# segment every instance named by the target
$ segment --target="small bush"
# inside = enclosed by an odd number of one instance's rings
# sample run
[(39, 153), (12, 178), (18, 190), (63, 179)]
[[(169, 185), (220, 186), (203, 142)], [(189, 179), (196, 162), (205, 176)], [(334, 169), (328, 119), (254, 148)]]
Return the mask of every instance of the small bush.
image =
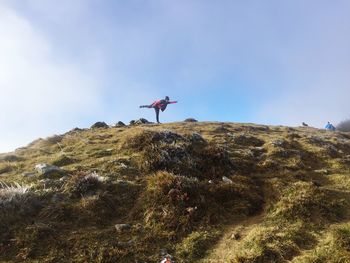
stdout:
[(140, 155), (136, 161), (138, 166), (143, 170), (148, 173), (165, 170), (172, 173), (201, 178), (220, 178), (228, 175), (232, 172), (233, 166), (227, 151), (220, 147), (206, 142), (200, 134), (195, 133), (183, 136), (177, 134), (169, 131), (157, 132), (145, 130), (144, 131), (128, 140), (127, 145), (140, 151)]
[(258, 189), (249, 178), (239, 177), (232, 177), (233, 183), (227, 184), (222, 182), (215, 184), (210, 184), (203, 182), (191, 177), (179, 176), (168, 172), (162, 171), (148, 177), (146, 190), (141, 196), (138, 203), (142, 203), (143, 215), (146, 225), (153, 229), (161, 229), (169, 231), (176, 231), (179, 236), (190, 231), (196, 226), (203, 224), (216, 224), (233, 215), (241, 216), (244, 215), (250, 215), (261, 209), (262, 201), (261, 195)]
[(169, 144), (174, 144), (178, 142), (184, 142), (185, 138), (182, 136), (174, 132), (167, 130), (161, 131), (159, 132), (146, 129), (143, 129), (132, 135), (126, 138), (124, 143), (124, 147), (140, 151), (145, 149), (147, 147), (152, 147), (153, 144), (162, 144), (160, 143)]
[(22, 216), (30, 213), (36, 210), (39, 205), (39, 201), (35, 194), (31, 191), (31, 187), (27, 186), (21, 185), (17, 183), (10, 185), (5, 184), (0, 182), (0, 224), (10, 220), (18, 216)]
[(81, 197), (89, 195), (93, 195), (96, 194), (97, 190), (101, 188), (102, 185), (105, 180), (105, 178), (95, 173), (88, 174), (84, 173), (78, 173), (69, 180), (71, 181), (67, 182), (67, 183), (65, 187), (67, 191), (71, 193), (73, 197)]
[(153, 172), (161, 170), (164, 170), (178, 174), (192, 174), (195, 168), (195, 165), (191, 156), (186, 146), (184, 145), (164, 144), (155, 146), (153, 145), (145, 148), (142, 154), (139, 164), (140, 167), (147, 172)]

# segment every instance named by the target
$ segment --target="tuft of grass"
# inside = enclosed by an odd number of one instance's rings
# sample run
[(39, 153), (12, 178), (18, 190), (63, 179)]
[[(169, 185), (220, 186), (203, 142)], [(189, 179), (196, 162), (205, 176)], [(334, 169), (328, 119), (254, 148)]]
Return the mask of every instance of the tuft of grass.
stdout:
[(106, 180), (106, 178), (101, 176), (94, 172), (95, 173), (89, 173), (87, 174), (83, 172), (79, 172), (72, 176), (65, 186), (66, 192), (69, 192), (72, 196), (77, 197), (81, 197), (89, 195), (93, 195), (97, 193), (97, 191), (101, 188), (103, 184)]
[(340, 263), (338, 262), (346, 263), (350, 262), (350, 224), (348, 223), (331, 226), (329, 231), (320, 236), (320, 241), (315, 248), (311, 250), (296, 258), (295, 262), (310, 263), (321, 263), (325, 262), (334, 263)]
[(294, 220), (301, 219), (307, 221), (336, 221), (345, 217), (344, 211), (347, 206), (347, 200), (340, 197), (329, 190), (321, 189), (312, 183), (306, 182), (297, 182), (292, 184), (284, 190), (280, 199), (274, 206), (269, 216), (272, 218), (279, 218), (285, 220)]
[(207, 231), (194, 231), (183, 239), (181, 243), (176, 246), (176, 253), (179, 258), (179, 262), (194, 262), (204, 256), (208, 248), (213, 244), (217, 237), (216, 235)]
[(140, 151), (140, 155), (136, 159), (137, 166), (148, 173), (164, 170), (173, 173), (183, 175), (209, 179), (218, 178), (229, 175), (232, 171), (234, 166), (229, 156), (228, 152), (221, 147), (211, 143), (207, 143), (200, 134), (195, 133), (182, 136), (170, 131), (155, 132), (155, 131), (144, 130), (144, 131), (128, 139), (128, 147), (133, 147)]
[(301, 252), (302, 250), (311, 246), (315, 243), (315, 237), (309, 231), (302, 221), (297, 221), (295, 224), (277, 225), (276, 223), (263, 225), (254, 227), (242, 241), (238, 246), (231, 262), (238, 263), (248, 263), (271, 262), (282, 263), (291, 260)]
[(238, 145), (243, 146), (252, 146), (259, 147), (265, 144), (264, 140), (262, 140), (254, 136), (247, 134), (238, 134), (240, 135), (233, 136), (233, 142)]
[(17, 183), (14, 183), (10, 185), (0, 182), (0, 225), (5, 225), (9, 223), (19, 219), (23, 216), (29, 215), (36, 211), (40, 206), (39, 199), (31, 189), (31, 186), (21, 185)]
[(177, 133), (170, 131), (171, 130), (155, 131), (147, 129), (141, 129), (139, 130), (138, 130), (134, 133), (126, 137), (124, 140), (123, 146), (126, 148), (132, 149), (140, 151), (152, 146), (154, 144), (159, 144), (163, 143), (168, 144), (173, 144), (177, 142), (184, 142), (185, 138)]
[(209, 184), (192, 177), (179, 176), (165, 171), (161, 171), (147, 177), (147, 185), (144, 193), (140, 196), (139, 201), (144, 212), (141, 215), (146, 225), (155, 231), (175, 231), (178, 237), (190, 232), (198, 226), (205, 224), (215, 225), (227, 218), (233, 215), (238, 217), (252, 214), (261, 209), (262, 199), (258, 189), (249, 178), (241, 177), (232, 177), (233, 184), (226, 184), (222, 182), (214, 184)]
[(52, 165), (60, 167), (63, 166), (69, 165), (75, 163), (76, 161), (75, 159), (71, 157), (64, 154), (61, 154), (55, 158), (52, 162)]

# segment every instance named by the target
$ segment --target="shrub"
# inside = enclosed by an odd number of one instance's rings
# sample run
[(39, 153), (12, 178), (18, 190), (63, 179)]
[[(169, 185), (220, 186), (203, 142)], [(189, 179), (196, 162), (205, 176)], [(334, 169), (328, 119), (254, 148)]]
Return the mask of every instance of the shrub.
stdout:
[(196, 133), (183, 136), (169, 131), (156, 132), (148, 130), (144, 130), (130, 138), (126, 142), (126, 146), (140, 151), (140, 155), (136, 161), (138, 166), (145, 171), (149, 173), (164, 170), (172, 173), (190, 176), (194, 176), (203, 179), (218, 178), (229, 175), (232, 172), (233, 166), (227, 151), (217, 145), (207, 143), (200, 134)]
[(81, 197), (89, 195), (94, 195), (101, 186), (105, 179), (104, 177), (100, 176), (96, 173), (87, 174), (85, 173), (78, 173), (69, 180), (71, 181), (67, 182), (67, 183), (65, 187), (67, 191), (71, 193), (73, 197)]
[(143, 150), (147, 147), (150, 147), (154, 144), (162, 144), (160, 143), (169, 144), (174, 144), (178, 142), (184, 142), (185, 138), (182, 136), (174, 132), (168, 130), (160, 131), (161, 132), (145, 129), (143, 129), (126, 138), (124, 143), (124, 147), (139, 151)]
[(192, 177), (179, 176), (165, 171), (162, 171), (147, 177), (147, 186), (145, 191), (141, 196), (138, 202), (142, 204), (143, 214), (142, 216), (145, 221), (146, 225), (152, 229), (161, 229), (164, 231), (176, 231), (179, 236), (193, 230), (197, 225), (206, 224), (216, 224), (233, 215), (239, 216), (252, 214), (260, 209), (262, 204), (262, 199), (258, 187), (255, 187), (251, 179), (237, 176), (231, 178), (233, 183), (229, 184), (221, 183), (208, 184), (207, 182), (202, 182)]
[(39, 206), (39, 201), (34, 192), (32, 191), (30, 186), (21, 185), (17, 183), (10, 185), (5, 184), (0, 182), (0, 224), (13, 219), (17, 217), (17, 216), (21, 216), (29, 214), (35, 211)]

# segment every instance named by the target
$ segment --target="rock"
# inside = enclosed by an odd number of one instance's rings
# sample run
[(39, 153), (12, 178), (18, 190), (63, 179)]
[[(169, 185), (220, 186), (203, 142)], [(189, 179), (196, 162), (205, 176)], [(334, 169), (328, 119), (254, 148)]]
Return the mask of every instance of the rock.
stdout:
[(117, 231), (117, 232), (121, 232), (128, 231), (131, 229), (131, 225), (129, 224), (117, 224), (116, 223), (115, 228)]
[(134, 241), (132, 240), (130, 240), (126, 242), (119, 241), (117, 244), (118, 247), (125, 248), (132, 246), (134, 243)]
[(64, 176), (59, 179), (60, 182), (64, 182), (68, 180), (69, 177), (68, 176)]
[(183, 121), (185, 122), (198, 122), (196, 119), (192, 118), (188, 118)]
[(131, 120), (129, 123), (129, 125), (135, 125), (135, 120)]
[(40, 183), (46, 185), (50, 185), (52, 181), (51, 179), (43, 179), (39, 181)]
[(167, 249), (163, 248), (161, 249), (160, 250), (160, 255), (164, 257), (164, 256), (168, 254)]
[(77, 127), (73, 129), (69, 132), (80, 132), (84, 130), (85, 129), (82, 129)]
[(236, 232), (231, 235), (231, 239), (236, 240), (240, 240), (241, 238), (241, 237), (240, 233)]
[(194, 215), (197, 209), (198, 209), (197, 206), (195, 207), (188, 207), (187, 206), (186, 211), (190, 218), (191, 216), (191, 219)]
[(97, 128), (108, 128), (109, 126), (104, 122), (97, 122), (91, 126), (92, 129)]
[(126, 164), (122, 163), (121, 162), (119, 166), (121, 167), (119, 168), (125, 169), (129, 168), (128, 167)]
[(232, 180), (225, 176), (223, 176), (222, 179), (224, 183), (227, 183), (232, 184), (233, 183)]
[(288, 144), (289, 143), (285, 140), (283, 139), (279, 139), (272, 141), (271, 144), (276, 147), (281, 147), (285, 148)]
[(64, 173), (64, 171), (60, 168), (56, 166), (52, 165), (44, 164), (39, 164), (35, 165), (35, 170), (40, 174), (45, 176), (52, 173)]
[(135, 125), (149, 124), (152, 123), (147, 120), (148, 119), (141, 118), (140, 119), (135, 121), (134, 124)]
[(24, 177), (26, 177), (30, 178), (35, 176), (35, 173), (31, 172), (25, 172), (21, 175)]
[(56, 204), (56, 202), (60, 202), (65, 200), (65, 195), (60, 193), (57, 193), (53, 195), (51, 199), (51, 202), (55, 202)]
[(329, 173), (330, 172), (326, 169), (321, 169), (317, 170), (314, 170), (314, 172), (319, 174), (328, 175)]
[(122, 127), (126, 126), (122, 121), (118, 121), (115, 126), (116, 127)]

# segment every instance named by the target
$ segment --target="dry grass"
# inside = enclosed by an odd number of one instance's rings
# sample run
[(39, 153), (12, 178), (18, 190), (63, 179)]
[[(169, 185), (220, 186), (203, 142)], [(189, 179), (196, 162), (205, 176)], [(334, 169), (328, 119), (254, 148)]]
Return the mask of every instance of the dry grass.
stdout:
[[(350, 137), (348, 133), (328, 132), (311, 128), (295, 128), (249, 124), (202, 122), (191, 123), (184, 122), (155, 125), (77, 130), (36, 141), (11, 153), (0, 156), (0, 179), (9, 186), (0, 188), (3, 203), (11, 204), (13, 215), (0, 222), (0, 261), (55, 262), (155, 262), (160, 261), (159, 250), (165, 248), (180, 262), (349, 262), (349, 221), (350, 168)], [(54, 178), (36, 175), (22, 176), (34, 172), (34, 165), (44, 163), (64, 166), (66, 176)], [(128, 223), (132, 226), (128, 232), (116, 233), (113, 224)], [(228, 177), (233, 183), (224, 183), (222, 176)], [(30, 189), (20, 187), (33, 184)], [(233, 232), (237, 238), (231, 239)]]

